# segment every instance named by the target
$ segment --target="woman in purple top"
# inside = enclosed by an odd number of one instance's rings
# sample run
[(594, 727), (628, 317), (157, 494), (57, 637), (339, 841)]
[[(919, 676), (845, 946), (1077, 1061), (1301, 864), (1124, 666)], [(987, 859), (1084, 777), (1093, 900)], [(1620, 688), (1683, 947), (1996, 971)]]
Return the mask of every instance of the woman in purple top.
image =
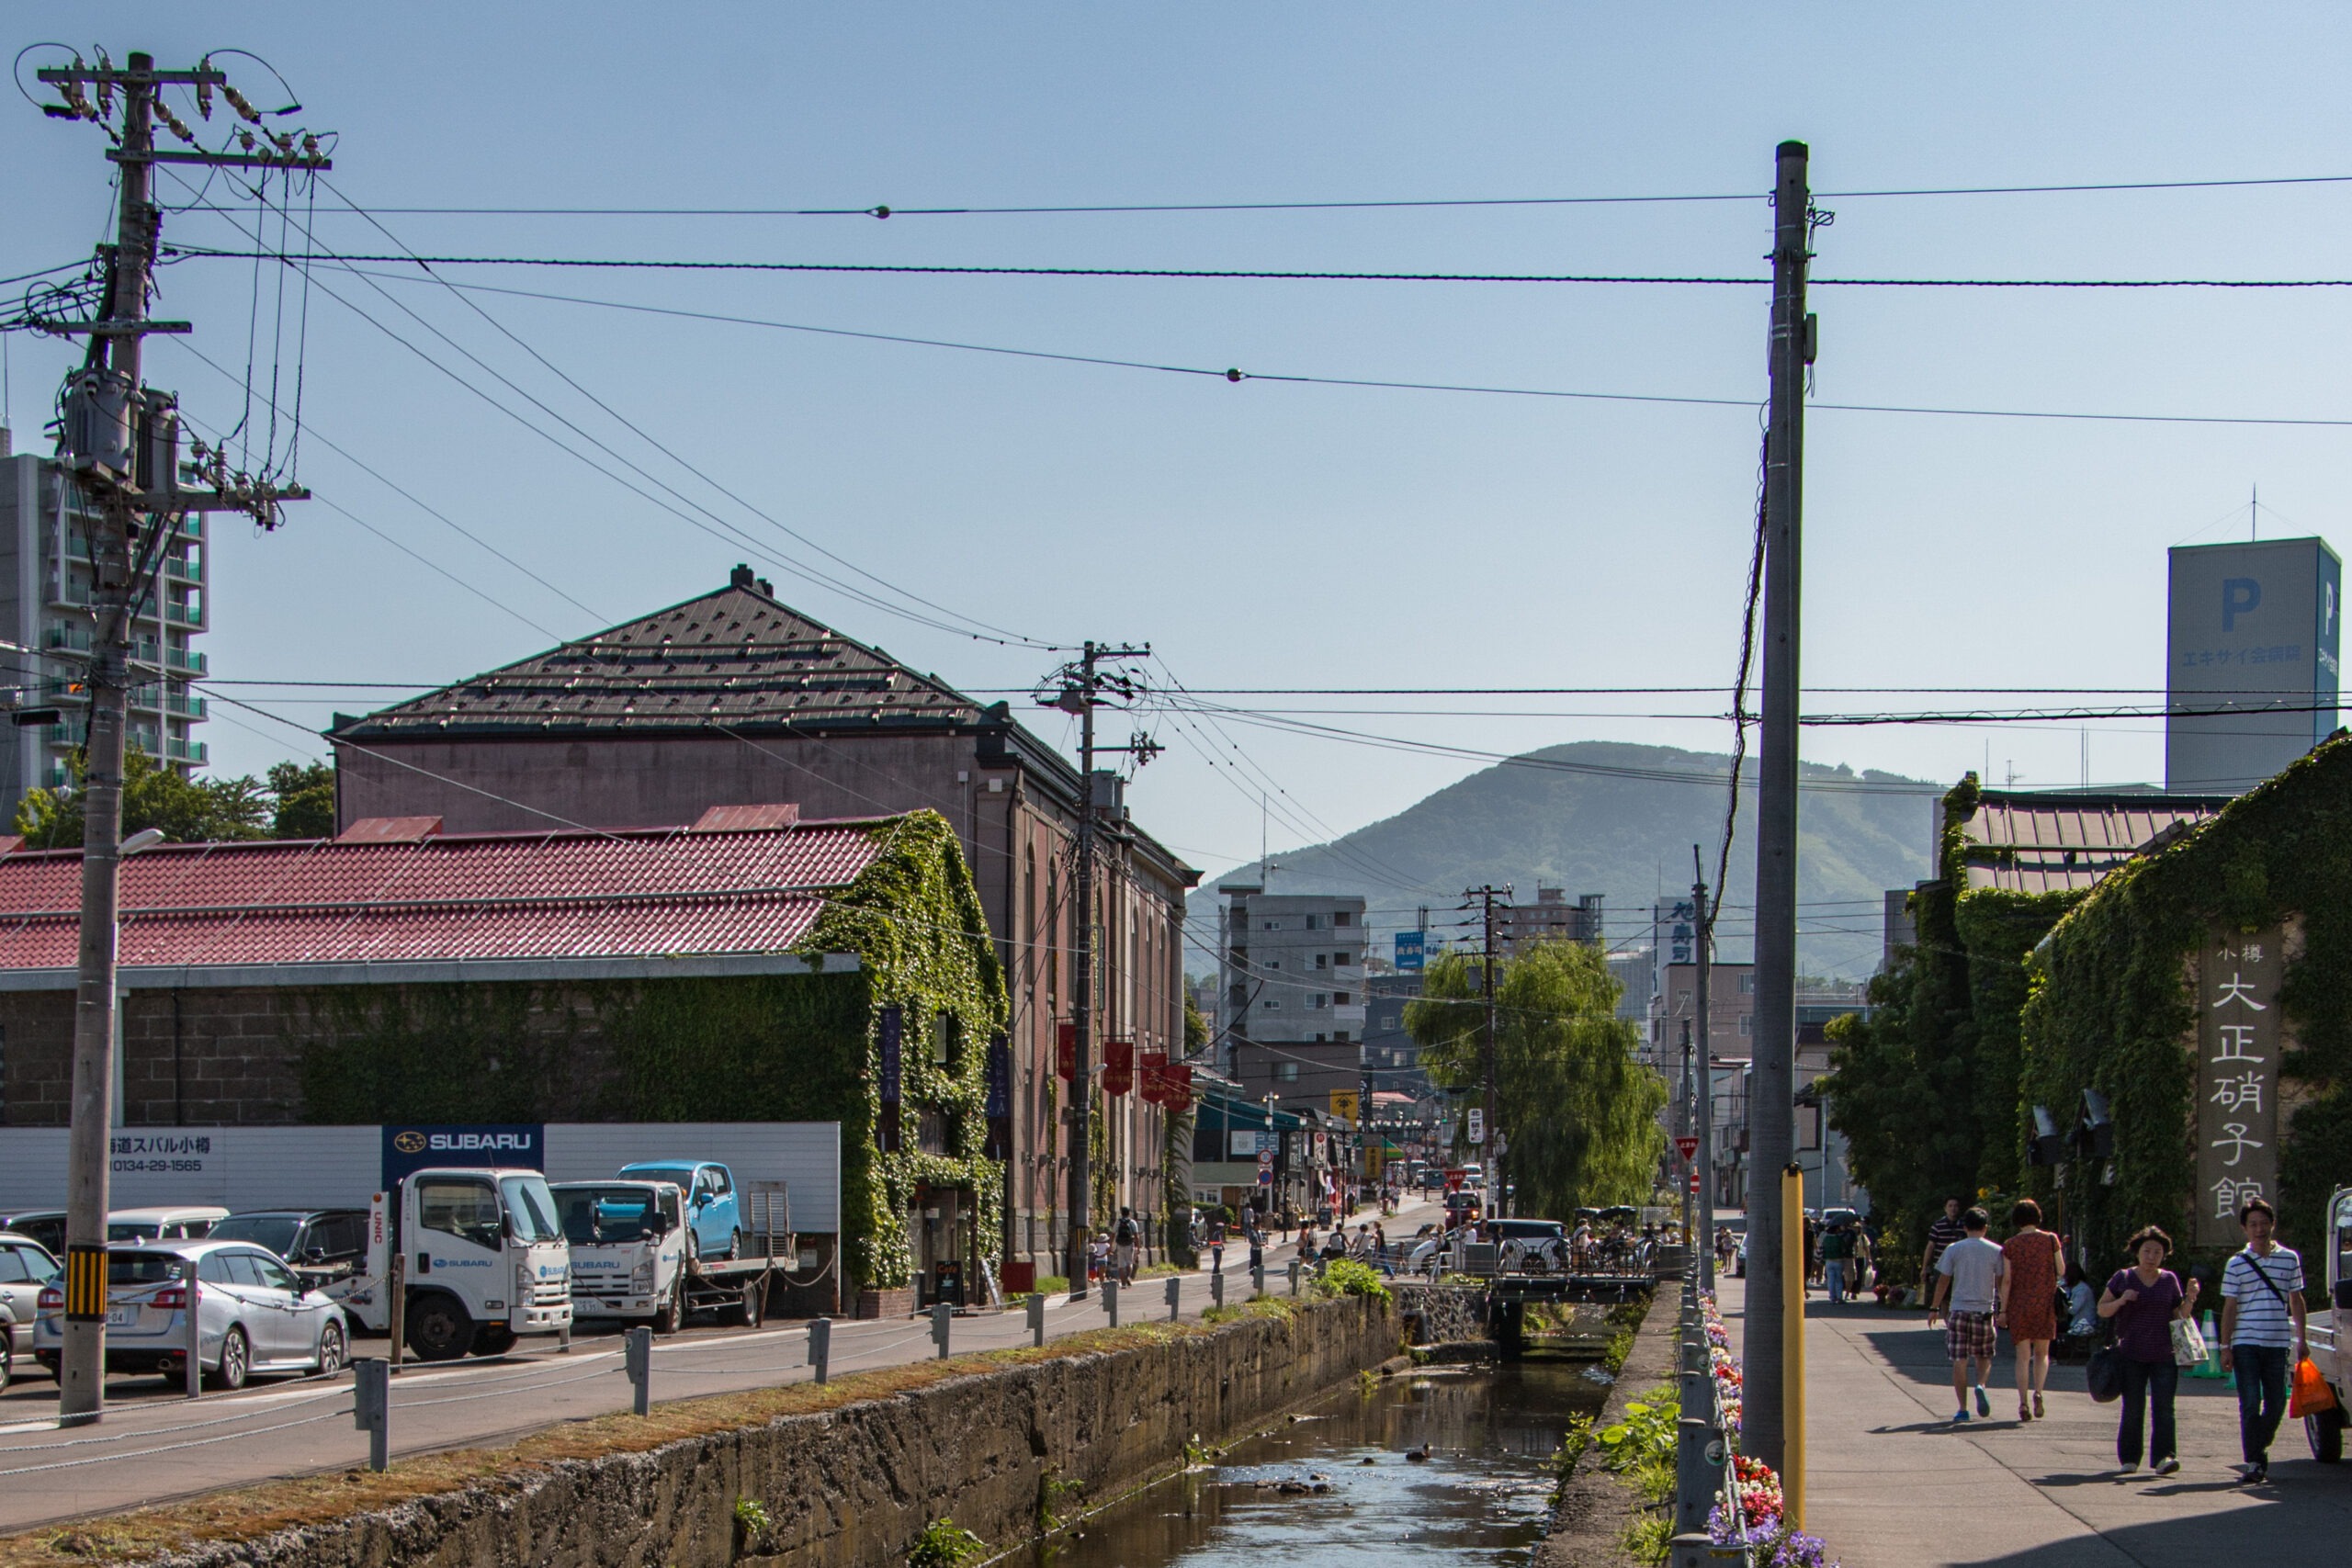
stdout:
[(2137, 1470), (2142, 1454), (2143, 1412), (2147, 1411), (2148, 1456), (2155, 1473), (2165, 1476), (2177, 1472), (2174, 1404), (2178, 1372), (2173, 1355), (2170, 1322), (2189, 1316), (2200, 1287), (2193, 1279), (2185, 1291), (2177, 1276), (2162, 1267), (2172, 1245), (2166, 1233), (2155, 1226), (2146, 1226), (2131, 1237), (2137, 1265), (2111, 1276), (2097, 1306), (2098, 1315), (2116, 1323), (2115, 1347), (2124, 1372), (2121, 1416), (2117, 1443), (2118, 1460), (2123, 1474)]

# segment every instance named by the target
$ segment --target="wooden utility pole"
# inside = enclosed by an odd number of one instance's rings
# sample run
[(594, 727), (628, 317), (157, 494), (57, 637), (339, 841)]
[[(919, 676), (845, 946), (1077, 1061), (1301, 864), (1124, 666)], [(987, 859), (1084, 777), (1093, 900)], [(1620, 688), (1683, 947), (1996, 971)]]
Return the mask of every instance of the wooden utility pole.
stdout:
[(1810, 238), (1816, 217), (1810, 205), (1806, 145), (1792, 141), (1779, 145), (1774, 197), (1773, 288), (1769, 348), (1770, 396), (1766, 454), (1764, 620), (1755, 953), (1756, 992), (1748, 1174), (1748, 1281), (1746, 1303), (1742, 1450), (1779, 1470), (1783, 1467), (1789, 1336), (1803, 1334), (1803, 1321), (1788, 1322), (1783, 1302), (1781, 1173), (1792, 1157), (1793, 1139), (1793, 1065), (1797, 897), (1803, 396), (1815, 333), (1805, 295)]
[(53, 118), (89, 119), (109, 130), (117, 143), (107, 157), (120, 169), (117, 239), (106, 251), (107, 284), (96, 320), (46, 324), (50, 331), (87, 333), (93, 342), (84, 367), (67, 382), (60, 451), (61, 482), (80, 485), (101, 517), (89, 540), (96, 629), (86, 683), (89, 712), (83, 788), (84, 855), (69, 1133), (66, 1301), (59, 1364), (61, 1419), (70, 1425), (96, 1421), (102, 1412), (106, 1317), (106, 1250), (117, 1023), (117, 947), (122, 800), (134, 615), (156, 588), (166, 547), (188, 511), (243, 511), (272, 528), (278, 502), (308, 493), (229, 474), (216, 453), (210, 491), (181, 491), (175, 399), (143, 387), (141, 345), (147, 333), (187, 331), (187, 323), (150, 321), (144, 309), (162, 219), (151, 189), (157, 163), (312, 170), (329, 168), (313, 138), (264, 132), (269, 147), (241, 129), (245, 152), (157, 151), (153, 132), (159, 117), (187, 141), (196, 139), (158, 97), (166, 84), (195, 87), (207, 113), (216, 90), (254, 126), (263, 120), (210, 65), (158, 72), (150, 55), (132, 52), (119, 69), (104, 61), (36, 72), (65, 101), (43, 107)]
[(1700, 1247), (1701, 1286), (1711, 1292), (1715, 1288), (1713, 1157), (1711, 1022), (1712, 915), (1709, 905), (1709, 890), (1700, 865), (1698, 846), (1694, 845), (1694, 878), (1693, 892), (1696, 971), (1695, 1020), (1697, 1036), (1695, 1134), (1699, 1140), (1693, 1168), (1699, 1184), (1695, 1205), (1698, 1231), (1689, 1238)]
[(1483, 1084), (1483, 1138), (1480, 1152), (1487, 1185), (1485, 1211), (1491, 1217), (1503, 1214), (1501, 1156), (1503, 1142), (1498, 1125), (1497, 957), (1496, 913), (1498, 897), (1508, 901), (1512, 886), (1484, 886), (1465, 890), (1464, 898), (1478, 900), (1482, 910), (1483, 954), (1484, 1036), (1482, 1043)]

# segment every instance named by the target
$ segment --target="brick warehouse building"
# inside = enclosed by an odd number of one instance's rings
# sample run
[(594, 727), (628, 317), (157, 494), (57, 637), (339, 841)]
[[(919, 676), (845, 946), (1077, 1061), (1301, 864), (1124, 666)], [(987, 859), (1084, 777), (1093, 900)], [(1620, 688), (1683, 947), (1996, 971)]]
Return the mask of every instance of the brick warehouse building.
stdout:
[[(1071, 1015), (1074, 843), (1082, 784), (1078, 770), (998, 705), (985, 705), (776, 602), (766, 583), (739, 566), (726, 588), (362, 717), (338, 716), (334, 728), (341, 825), (368, 817), (439, 816), (451, 831), (524, 831), (567, 824), (612, 829), (695, 820), (710, 807), (741, 801), (795, 801), (808, 817), (932, 810), (954, 826), (1008, 983), (1014, 1063), (1014, 1119), (1003, 1255), (1058, 1272), (1068, 1165), (1058, 1117), (1068, 1089), (1054, 1074), (1057, 1028)], [(1199, 875), (1127, 818), (1114, 774), (1102, 773), (1098, 863), (1096, 1039), (1180, 1055), (1183, 1045), (1183, 897)], [(1164, 1115), (1134, 1093), (1100, 1097), (1115, 1205), (1160, 1211)]]
[[(986, 1115), (989, 1047), (1005, 1021), (1005, 987), (955, 836), (933, 813), (808, 822), (788, 806), (717, 808), (690, 829), (447, 836), (432, 818), (359, 821), (337, 839), (162, 846), (127, 859), (122, 872), (120, 1120), (125, 1127), (389, 1122), (811, 1121), (841, 1123), (841, 1250), (848, 1287), (895, 1290), (993, 1249), (1004, 1182)], [(0, 852), (0, 1078), (8, 1126), (62, 1126), (68, 1116), (81, 875), (78, 852)], [(894, 1026), (903, 1041), (897, 1115), (887, 1114), (880, 1037)]]

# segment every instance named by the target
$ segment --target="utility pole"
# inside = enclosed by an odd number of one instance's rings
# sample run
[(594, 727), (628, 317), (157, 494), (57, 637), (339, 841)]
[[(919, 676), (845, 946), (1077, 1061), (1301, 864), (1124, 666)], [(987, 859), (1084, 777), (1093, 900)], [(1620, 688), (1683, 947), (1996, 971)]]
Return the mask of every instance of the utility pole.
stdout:
[[(1695, 1136), (1696, 1106), (1694, 1087), (1691, 1021), (1687, 1019), (1682, 1021), (1682, 1091), (1678, 1107), (1679, 1130), (1682, 1134)], [(1694, 1228), (1695, 1189), (1699, 1169), (1694, 1150), (1682, 1186), (1681, 1225), (1686, 1245), (1696, 1247)]]
[(1693, 896), (1695, 924), (1697, 1068), (1698, 1073), (1695, 1133), (1700, 1141), (1695, 1165), (1699, 1181), (1697, 1218), (1703, 1245), (1700, 1265), (1702, 1289), (1714, 1290), (1714, 1137), (1712, 1082), (1711, 987), (1713, 915), (1698, 845), (1693, 844), (1694, 872)]
[[(149, 321), (145, 302), (162, 220), (151, 188), (156, 163), (322, 171), (330, 166), (313, 137), (262, 132), (274, 151), (240, 128), (244, 152), (206, 152), (159, 96), (166, 84), (192, 86), (207, 117), (216, 90), (251, 124), (264, 120), (207, 61), (196, 69), (157, 71), (150, 55), (133, 51), (119, 69), (106, 61), (38, 70), (36, 78), (59, 91), (63, 103), (42, 106), (51, 118), (90, 120), (107, 130), (117, 142), (107, 157), (120, 169), (117, 240), (107, 248), (105, 297), (95, 320), (42, 323), (47, 331), (90, 334), (85, 367), (70, 378), (62, 402), (61, 482), (78, 482), (96, 502), (102, 520), (89, 541), (96, 627), (86, 682), (89, 713), (82, 797), (85, 834), (69, 1137), (66, 1302), (59, 1363), (61, 1420), (71, 1426), (93, 1422), (102, 1415), (106, 1317), (106, 1242), (117, 1024), (117, 949), (122, 795), (134, 615), (156, 586), (166, 547), (188, 511), (243, 511), (274, 528), (278, 502), (309, 493), (229, 473), (223, 455), (211, 454), (212, 491), (181, 491), (176, 400), (141, 385), (143, 335), (187, 331), (187, 323)], [(157, 151), (153, 135), (158, 118), (196, 152)]]
[(1081, 783), (1077, 839), (1076, 926), (1073, 958), (1073, 1061), (1069, 1113), (1069, 1139), (1068, 1204), (1069, 1215), (1067, 1262), (1073, 1300), (1088, 1295), (1086, 1261), (1091, 1177), (1090, 1142), (1093, 1004), (1095, 844), (1100, 807), (1094, 765), (1099, 749), (1133, 756), (1145, 763), (1162, 748), (1141, 735), (1120, 747), (1097, 749), (1094, 712), (1108, 701), (1129, 701), (1141, 691), (1140, 682), (1124, 672), (1102, 671), (1102, 661), (1148, 658), (1150, 646), (1115, 648), (1087, 640), (1080, 662), (1064, 666), (1049, 682), (1057, 686), (1053, 695), (1039, 701), (1080, 717)]
[(1464, 899), (1478, 899), (1482, 908), (1485, 1022), (1482, 1055), (1484, 1081), (1482, 1163), (1487, 1181), (1487, 1212), (1491, 1215), (1501, 1214), (1502, 1183), (1500, 1158), (1501, 1136), (1498, 1125), (1497, 960), (1496, 912), (1498, 897), (1508, 900), (1512, 890), (1509, 884), (1498, 889), (1490, 884), (1464, 891)]
[(1746, 1295), (1743, 1449), (1780, 1471), (1784, 1461), (1791, 1335), (1803, 1335), (1803, 1322), (1786, 1322), (1781, 1185), (1793, 1145), (1793, 1062), (1797, 896), (1803, 401), (1806, 367), (1812, 362), (1815, 323), (1805, 306), (1811, 231), (1821, 218), (1811, 207), (1805, 144), (1788, 141), (1777, 149), (1773, 284), (1769, 355), (1770, 395), (1766, 453), (1764, 623), (1755, 953), (1757, 981), (1748, 1176), (1748, 1281)]

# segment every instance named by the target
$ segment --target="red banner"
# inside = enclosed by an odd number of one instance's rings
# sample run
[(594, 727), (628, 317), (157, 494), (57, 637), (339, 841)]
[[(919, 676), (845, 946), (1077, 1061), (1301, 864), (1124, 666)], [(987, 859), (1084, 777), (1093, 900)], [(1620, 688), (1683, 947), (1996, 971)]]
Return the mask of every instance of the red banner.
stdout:
[(1140, 1052), (1140, 1095), (1148, 1103), (1163, 1106), (1168, 1100), (1166, 1076), (1168, 1062), (1166, 1049), (1159, 1047), (1147, 1047)]
[(1193, 1098), (1192, 1089), (1193, 1067), (1190, 1064), (1176, 1064), (1165, 1068), (1163, 1103), (1170, 1110), (1189, 1109)]
[(1131, 1091), (1134, 1081), (1135, 1047), (1132, 1040), (1110, 1040), (1104, 1042), (1103, 1091), (1108, 1095), (1120, 1096)]
[(1065, 1081), (1072, 1079), (1075, 1072), (1076, 1033), (1075, 1023), (1064, 1022), (1058, 1025), (1056, 1072)]

